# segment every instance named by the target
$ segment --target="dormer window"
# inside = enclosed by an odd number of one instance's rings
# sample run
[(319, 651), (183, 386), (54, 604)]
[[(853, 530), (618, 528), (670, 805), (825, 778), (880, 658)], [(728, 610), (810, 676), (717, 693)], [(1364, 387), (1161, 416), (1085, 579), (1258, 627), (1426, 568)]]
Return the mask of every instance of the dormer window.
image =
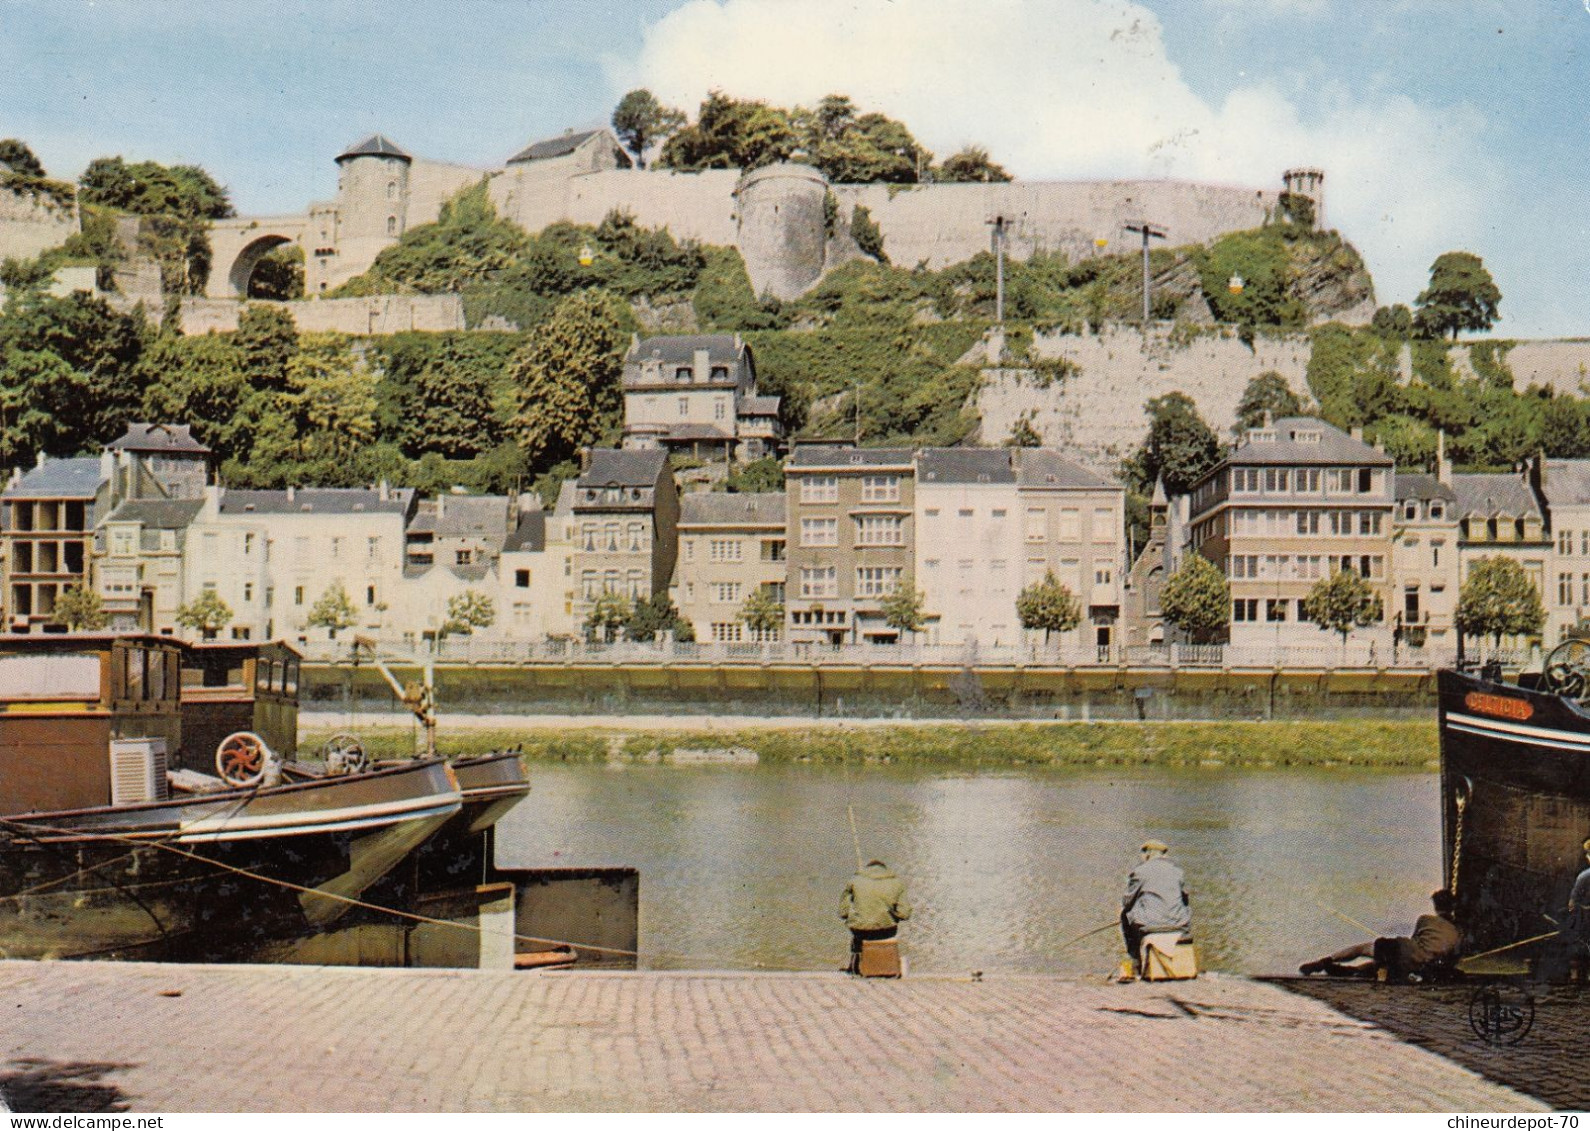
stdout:
[(1322, 442), (1323, 434), (1318, 430), (1296, 430), (1291, 433), (1291, 441), (1299, 443), (1318, 444)]
[(1429, 517), (1433, 520), (1439, 520), (1444, 518), (1444, 504), (1437, 501), (1432, 501), (1429, 505)]
[(1272, 443), (1276, 442), (1276, 432), (1272, 429), (1254, 429), (1249, 431), (1248, 436), (1250, 443)]
[(711, 380), (719, 382), (726, 382), (729, 378), (729, 369), (725, 366), (713, 366), (711, 369)]
[(1412, 501), (1408, 501), (1404, 505), (1403, 517), (1405, 521), (1416, 521), (1418, 517), (1418, 507), (1416, 502)]
[(675, 380), (680, 383), (689, 383), (692, 378), (692, 371), (690, 367), (686, 366), (682, 366), (675, 369)]

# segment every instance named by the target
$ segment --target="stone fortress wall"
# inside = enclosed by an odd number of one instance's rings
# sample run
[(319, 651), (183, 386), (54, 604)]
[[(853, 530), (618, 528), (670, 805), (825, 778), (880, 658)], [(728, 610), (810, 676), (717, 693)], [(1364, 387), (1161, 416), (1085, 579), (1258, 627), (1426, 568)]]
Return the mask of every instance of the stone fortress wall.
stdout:
[(49, 249), (59, 246), (80, 229), (76, 206), (63, 206), (26, 192), (0, 191), (0, 261), (9, 258), (30, 259)]

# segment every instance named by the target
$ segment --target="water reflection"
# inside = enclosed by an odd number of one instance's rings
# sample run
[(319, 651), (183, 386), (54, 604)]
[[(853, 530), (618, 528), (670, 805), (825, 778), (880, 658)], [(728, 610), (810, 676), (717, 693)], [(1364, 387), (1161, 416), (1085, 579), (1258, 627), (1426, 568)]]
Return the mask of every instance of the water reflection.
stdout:
[(1104, 972), (1117, 956), (1119, 936), (1111, 930), (1073, 943), (1076, 936), (1114, 920), (1124, 876), (1145, 836), (1165, 838), (1189, 877), (1197, 935), (1207, 967), (1238, 973), (1290, 972), (1301, 960), (1365, 936), (1347, 917), (1382, 933), (1405, 933), (1441, 878), (1439, 814), (1435, 775), (1352, 771), (1185, 769), (1018, 769), (964, 773), (893, 767), (849, 769), (808, 765), (749, 766), (535, 765), (533, 794), (503, 822), (499, 856), (513, 865), (628, 865), (641, 869), (643, 967), (838, 969), (848, 938), (837, 916), (839, 893), (856, 863), (850, 811), (863, 858), (884, 858), (907, 879), (917, 912), (902, 938), (917, 972)]

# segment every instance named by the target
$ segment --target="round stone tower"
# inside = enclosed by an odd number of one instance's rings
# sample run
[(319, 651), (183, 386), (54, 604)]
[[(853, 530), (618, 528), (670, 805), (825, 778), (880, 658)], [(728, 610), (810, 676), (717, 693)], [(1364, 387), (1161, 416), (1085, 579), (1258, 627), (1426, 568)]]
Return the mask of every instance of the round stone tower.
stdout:
[(346, 150), (335, 158), (339, 168), (338, 208), (338, 242), (395, 241), (404, 231), (409, 192), (409, 179), (412, 157), (385, 136), (377, 134)]
[(823, 275), (827, 237), (824, 215), (829, 183), (821, 171), (809, 165), (787, 162), (756, 169), (742, 177), (736, 186), (737, 246), (744, 260), (755, 293), (787, 301), (804, 293)]

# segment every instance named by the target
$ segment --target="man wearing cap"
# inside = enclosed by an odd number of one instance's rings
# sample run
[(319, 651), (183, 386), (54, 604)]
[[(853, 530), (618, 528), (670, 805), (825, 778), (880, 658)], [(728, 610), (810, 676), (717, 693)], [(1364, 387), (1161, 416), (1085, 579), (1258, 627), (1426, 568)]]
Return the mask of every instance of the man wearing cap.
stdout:
[(1126, 892), (1122, 902), (1121, 925), (1130, 965), (1123, 964), (1122, 977), (1134, 976), (1140, 957), (1142, 939), (1147, 935), (1180, 931), (1184, 938), (1190, 936), (1191, 912), (1182, 869), (1169, 859), (1167, 844), (1152, 838), (1141, 845), (1141, 861), (1129, 874)]

